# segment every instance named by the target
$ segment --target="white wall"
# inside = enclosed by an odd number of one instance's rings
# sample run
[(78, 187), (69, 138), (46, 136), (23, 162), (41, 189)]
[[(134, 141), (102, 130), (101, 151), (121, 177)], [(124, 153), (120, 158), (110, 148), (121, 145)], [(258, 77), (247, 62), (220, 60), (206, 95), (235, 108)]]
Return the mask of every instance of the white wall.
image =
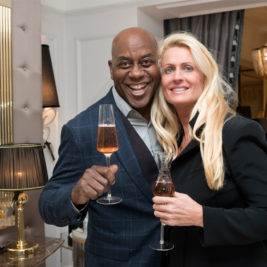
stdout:
[(68, 103), (68, 105), (76, 105), (74, 112), (75, 113), (79, 112), (87, 107), (103, 96), (109, 89), (111, 84), (108, 65), (108, 61), (111, 57), (111, 43), (115, 34), (124, 28), (137, 25), (136, 10), (120, 7), (116, 9), (110, 9), (98, 10), (94, 12), (83, 13), (83, 12), (68, 15), (66, 21), (67, 35), (66, 39), (68, 55), (68, 62), (67, 67), (68, 79), (67, 90), (72, 93), (72, 103)]

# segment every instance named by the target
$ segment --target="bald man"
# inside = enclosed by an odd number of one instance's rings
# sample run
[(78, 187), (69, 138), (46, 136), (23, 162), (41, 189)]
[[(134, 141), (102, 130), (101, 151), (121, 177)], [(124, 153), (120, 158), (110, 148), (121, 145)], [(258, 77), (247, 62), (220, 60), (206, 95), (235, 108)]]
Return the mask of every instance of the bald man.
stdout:
[[(62, 128), (61, 141), (58, 161), (54, 169), (53, 175), (43, 190), (39, 202), (40, 213), (46, 223), (60, 226), (80, 224), (88, 213), (89, 218), (85, 248), (85, 266), (96, 267), (100, 266), (111, 267), (158, 267), (162, 266), (162, 254), (150, 248), (149, 244), (159, 239), (160, 221), (154, 216), (152, 206), (152, 185), (157, 175), (158, 171), (153, 155), (153, 151), (161, 150), (156, 138), (155, 132), (150, 122), (150, 109), (154, 93), (159, 85), (160, 73), (157, 63), (157, 42), (151, 34), (142, 28), (128, 28), (116, 35), (112, 43), (112, 58), (108, 63), (112, 80), (114, 84), (106, 96), (71, 120)], [(98, 117), (99, 104), (113, 104), (119, 145), (119, 150), (111, 156), (111, 167), (106, 167), (105, 156), (96, 150)], [(95, 200), (105, 195), (111, 185), (113, 195), (121, 198), (123, 202), (113, 205), (101, 205)]]

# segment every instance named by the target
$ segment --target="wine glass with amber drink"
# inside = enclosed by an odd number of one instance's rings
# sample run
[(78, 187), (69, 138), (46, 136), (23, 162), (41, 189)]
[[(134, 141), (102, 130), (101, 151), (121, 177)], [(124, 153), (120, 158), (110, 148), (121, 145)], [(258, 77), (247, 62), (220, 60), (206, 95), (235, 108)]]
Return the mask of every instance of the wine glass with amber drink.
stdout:
[[(159, 173), (157, 179), (154, 184), (153, 187), (153, 192), (154, 196), (158, 196), (171, 197), (174, 195), (175, 189), (173, 182), (171, 178), (170, 170), (170, 166), (172, 159), (173, 154), (164, 152), (155, 152), (159, 165)], [(170, 250), (174, 248), (174, 245), (170, 242), (164, 240), (164, 228), (165, 224), (161, 222), (160, 235), (160, 240), (159, 240), (155, 242), (150, 245), (151, 248), (160, 251), (166, 251)]]
[[(99, 106), (98, 134), (97, 137), (97, 150), (105, 155), (106, 159), (106, 164), (109, 168), (110, 164), (110, 158), (112, 154), (118, 150), (118, 142), (115, 121), (114, 112), (112, 104), (103, 104)], [(109, 190), (106, 196), (96, 199), (97, 203), (105, 205), (110, 205), (120, 203), (122, 199), (111, 194), (111, 189), (109, 186)]]

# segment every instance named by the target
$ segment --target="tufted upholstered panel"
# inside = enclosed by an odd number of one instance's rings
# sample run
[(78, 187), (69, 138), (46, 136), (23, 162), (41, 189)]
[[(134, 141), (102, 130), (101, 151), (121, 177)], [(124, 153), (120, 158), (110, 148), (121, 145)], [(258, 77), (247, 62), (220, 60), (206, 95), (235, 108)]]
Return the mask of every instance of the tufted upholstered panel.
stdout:
[[(14, 143), (42, 143), (42, 87), (41, 64), (41, 7), (40, 0), (12, 0), (12, 12), (11, 16), (12, 32), (12, 59), (13, 93), (13, 117)], [(38, 205), (40, 190), (28, 191), (29, 200), (25, 207), (24, 217), (25, 229), (25, 237), (34, 236), (44, 236), (44, 224), (39, 214)], [(9, 240), (17, 238), (15, 226), (0, 231), (0, 246), (5, 245)]]
[(42, 143), (42, 86), (41, 63), (41, 7), (40, 0), (12, 0), (12, 43), (13, 85), (13, 114), (14, 136), (14, 143)]

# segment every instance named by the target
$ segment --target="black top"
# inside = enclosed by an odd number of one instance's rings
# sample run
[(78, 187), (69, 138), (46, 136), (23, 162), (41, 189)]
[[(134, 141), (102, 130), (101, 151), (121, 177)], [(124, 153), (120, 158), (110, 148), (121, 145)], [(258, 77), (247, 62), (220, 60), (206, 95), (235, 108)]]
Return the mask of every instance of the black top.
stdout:
[(264, 130), (254, 121), (237, 116), (225, 123), (223, 130), (223, 146), (225, 165), (225, 185), (220, 191), (214, 191), (209, 189), (206, 181), (198, 142), (193, 139), (172, 164), (172, 178), (175, 184), (176, 191), (187, 194), (196, 201), (203, 206), (203, 212), (204, 228), (196, 227), (171, 227), (170, 239), (175, 243), (175, 249), (169, 252), (169, 266), (174, 267), (234, 267), (238, 266), (247, 267), (267, 267), (267, 254), (262, 240), (267, 239), (267, 147)]

